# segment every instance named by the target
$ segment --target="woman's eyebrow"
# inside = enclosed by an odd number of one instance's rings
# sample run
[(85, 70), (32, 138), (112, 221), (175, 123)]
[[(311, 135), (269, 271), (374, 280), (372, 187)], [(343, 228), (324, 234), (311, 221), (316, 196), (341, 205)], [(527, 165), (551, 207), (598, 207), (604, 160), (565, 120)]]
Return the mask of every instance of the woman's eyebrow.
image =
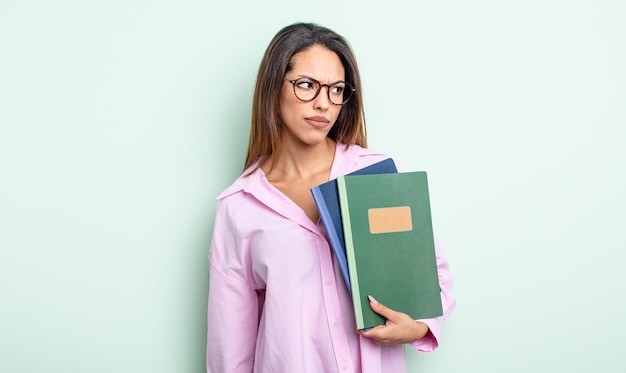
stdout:
[[(306, 78), (314, 80), (321, 83), (320, 80), (317, 79), (313, 77), (308, 75), (301, 74), (297, 76), (300, 78)], [(332, 85), (331, 86), (338, 83), (344, 83), (345, 81), (341, 79), (335, 81), (327, 84), (330, 85)]]

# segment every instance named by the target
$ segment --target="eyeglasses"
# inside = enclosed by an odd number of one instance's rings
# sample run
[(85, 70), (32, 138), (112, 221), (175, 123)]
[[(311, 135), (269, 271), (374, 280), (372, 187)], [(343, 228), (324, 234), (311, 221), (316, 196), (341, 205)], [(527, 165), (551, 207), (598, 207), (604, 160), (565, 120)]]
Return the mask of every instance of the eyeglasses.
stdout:
[(283, 78), (283, 80), (293, 85), (295, 96), (300, 100), (306, 102), (314, 100), (320, 92), (322, 87), (327, 87), (328, 98), (333, 105), (343, 105), (348, 101), (356, 90), (353, 86), (348, 83), (343, 81), (339, 81), (332, 84), (322, 84), (313, 78), (305, 77), (294, 80)]

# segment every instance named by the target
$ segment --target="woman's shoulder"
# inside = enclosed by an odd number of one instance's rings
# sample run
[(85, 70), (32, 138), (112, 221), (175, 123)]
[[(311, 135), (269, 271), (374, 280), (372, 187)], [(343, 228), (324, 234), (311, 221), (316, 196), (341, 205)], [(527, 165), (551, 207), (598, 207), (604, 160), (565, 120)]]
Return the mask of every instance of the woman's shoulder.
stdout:
[(339, 162), (345, 165), (346, 167), (345, 171), (350, 172), (354, 170), (362, 168), (383, 160), (391, 157), (390, 156), (382, 152), (362, 147), (356, 144), (348, 145), (341, 143), (337, 143), (337, 153)]
[(260, 168), (256, 167), (256, 163), (255, 163), (243, 172), (231, 185), (226, 188), (217, 196), (216, 200), (222, 200), (230, 196), (235, 195), (245, 190), (253, 183), (258, 179), (260, 175), (257, 175), (261, 172)]

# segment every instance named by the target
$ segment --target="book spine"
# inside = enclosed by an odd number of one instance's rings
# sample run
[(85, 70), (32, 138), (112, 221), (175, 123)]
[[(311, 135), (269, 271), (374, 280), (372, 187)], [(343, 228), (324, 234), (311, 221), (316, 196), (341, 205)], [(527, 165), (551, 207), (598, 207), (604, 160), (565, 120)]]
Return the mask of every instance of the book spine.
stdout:
[(340, 269), (341, 274), (348, 289), (351, 293), (351, 287), (348, 268), (347, 259), (342, 245), (340, 241), (332, 219), (323, 195), (319, 187), (315, 187), (311, 189), (314, 200), (320, 214), (320, 218), (327, 233), (328, 239)]
[(364, 323), (360, 290), (358, 280), (358, 276), (352, 236), (352, 229), (350, 219), (350, 212), (346, 189), (345, 178), (343, 177), (337, 178), (338, 191), (340, 202), (340, 207), (344, 231), (344, 236), (347, 258), (349, 264), (352, 264), (349, 274), (352, 288), (352, 298), (355, 311), (355, 318), (357, 329), (362, 329), (365, 327)]

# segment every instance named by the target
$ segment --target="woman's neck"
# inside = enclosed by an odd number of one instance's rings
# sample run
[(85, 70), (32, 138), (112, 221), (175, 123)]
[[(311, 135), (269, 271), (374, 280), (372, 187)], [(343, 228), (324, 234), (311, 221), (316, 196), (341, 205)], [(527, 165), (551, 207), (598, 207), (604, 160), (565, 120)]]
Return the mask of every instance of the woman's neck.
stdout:
[(312, 176), (321, 173), (328, 173), (332, 165), (335, 156), (336, 144), (334, 140), (327, 138), (319, 144), (304, 146), (300, 144), (284, 143), (278, 154), (273, 157), (270, 156), (266, 164), (262, 167), (269, 179), (288, 180), (299, 180), (308, 179)]

